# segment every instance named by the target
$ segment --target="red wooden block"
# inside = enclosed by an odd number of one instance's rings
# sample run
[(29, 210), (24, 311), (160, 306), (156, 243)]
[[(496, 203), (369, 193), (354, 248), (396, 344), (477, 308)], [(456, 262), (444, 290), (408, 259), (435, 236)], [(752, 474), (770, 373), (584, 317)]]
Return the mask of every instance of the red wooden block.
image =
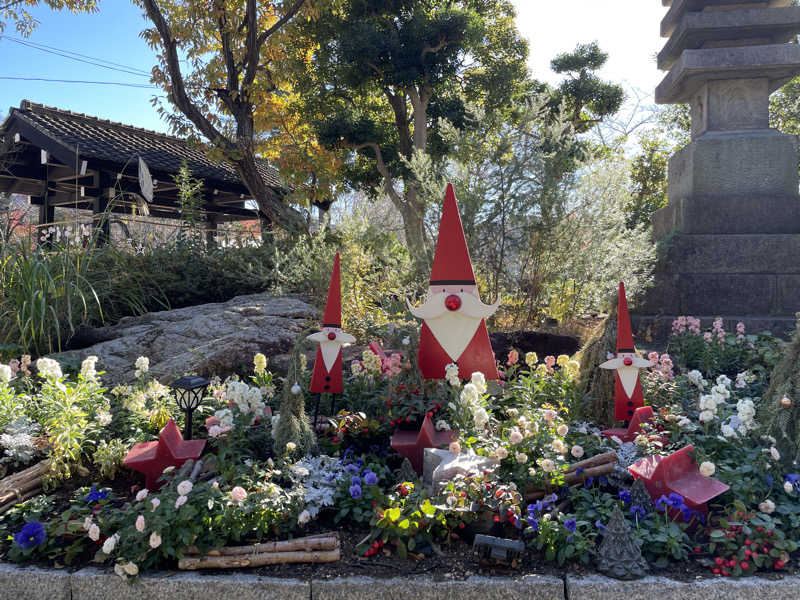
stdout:
[(163, 483), (158, 481), (165, 468), (172, 466), (179, 467), (189, 459), (196, 460), (201, 454), (207, 440), (194, 440), (184, 441), (176, 424), (171, 418), (166, 426), (161, 430), (158, 441), (148, 442), (138, 444), (131, 449), (122, 463), (133, 470), (143, 473), (146, 478), (146, 487), (150, 490), (157, 490)]
[(424, 448), (438, 448), (448, 444), (456, 438), (458, 432), (453, 430), (437, 431), (427, 414), (419, 432), (411, 431), (398, 431), (391, 437), (391, 447), (397, 452), (408, 459), (416, 472), (422, 475)]
[(635, 463), (628, 468), (635, 478), (641, 478), (648, 492), (654, 501), (663, 495), (667, 496), (672, 493), (680, 494), (689, 508), (701, 513), (707, 512), (707, 502), (728, 490), (729, 486), (716, 479), (701, 475), (698, 467), (689, 453), (693, 451), (693, 446), (689, 445), (668, 456), (656, 455), (645, 458)]
[(383, 363), (388, 359), (381, 345), (378, 341), (372, 341), (369, 345), (369, 349), (376, 355), (380, 358)]
[(615, 436), (624, 442), (632, 442), (641, 432), (640, 428), (647, 423), (652, 423), (654, 416), (653, 408), (649, 406), (644, 406), (636, 409), (627, 428), (615, 428), (603, 430), (602, 434), (607, 437)]

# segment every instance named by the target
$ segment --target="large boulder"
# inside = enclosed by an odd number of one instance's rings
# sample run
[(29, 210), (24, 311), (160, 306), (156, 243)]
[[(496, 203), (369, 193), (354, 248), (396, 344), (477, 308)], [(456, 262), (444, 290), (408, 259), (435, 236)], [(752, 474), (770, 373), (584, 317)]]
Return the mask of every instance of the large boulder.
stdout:
[(317, 319), (318, 312), (310, 305), (296, 298), (272, 296), (266, 293), (236, 297), (226, 302), (201, 305), (125, 318), (115, 325), (82, 332), (83, 339), (103, 340), (87, 347), (52, 355), (61, 362), (77, 364), (89, 355), (99, 356), (99, 367), (106, 372), (102, 380), (108, 384), (128, 383), (134, 379), (134, 364), (139, 355), (150, 358), (150, 372), (165, 384), (188, 372), (206, 375), (225, 375), (250, 369), (254, 354), (260, 352), (269, 358), (289, 352), (298, 334)]

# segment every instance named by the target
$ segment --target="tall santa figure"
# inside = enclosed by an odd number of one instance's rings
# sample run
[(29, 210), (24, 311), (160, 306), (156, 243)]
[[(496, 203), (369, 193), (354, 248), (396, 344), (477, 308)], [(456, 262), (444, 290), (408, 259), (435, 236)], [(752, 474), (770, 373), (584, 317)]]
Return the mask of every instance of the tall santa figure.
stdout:
[(328, 393), (337, 394), (343, 392), (342, 345), (356, 342), (355, 338), (341, 330), (340, 256), (336, 253), (322, 325), (322, 331), (309, 335), (307, 339), (319, 342), (310, 387), (310, 393)]
[(600, 365), (601, 368), (616, 370), (615, 379), (615, 419), (619, 421), (626, 421), (630, 420), (636, 409), (644, 405), (643, 391), (639, 377), (639, 369), (654, 366), (651, 361), (638, 357), (635, 350), (631, 325), (624, 285), (621, 281), (619, 288), (616, 357), (610, 359)]
[(448, 183), (442, 214), (427, 298), (424, 303), (417, 307), (409, 306), (411, 313), (424, 321), (421, 329), (418, 357), (418, 364), (424, 379), (444, 379), (446, 364), (457, 363), (460, 379), (469, 379), (474, 372), (482, 372), (486, 379), (499, 379), (495, 359), (484, 320), (495, 313), (500, 303), (499, 299), (494, 305), (483, 304), (480, 299), (452, 185)]

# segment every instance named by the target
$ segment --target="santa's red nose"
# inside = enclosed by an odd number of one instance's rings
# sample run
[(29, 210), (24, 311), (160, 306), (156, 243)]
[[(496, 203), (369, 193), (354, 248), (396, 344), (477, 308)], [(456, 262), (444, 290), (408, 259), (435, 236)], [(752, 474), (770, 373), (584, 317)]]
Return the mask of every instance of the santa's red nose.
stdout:
[(632, 360), (630, 357), (626, 357), (623, 361), (625, 366), (631, 366), (633, 361)]
[(334, 332), (329, 332), (327, 337), (328, 337), (329, 340), (335, 340), (336, 338), (336, 333)]
[(448, 310), (453, 311), (458, 310), (461, 306), (462, 302), (459, 296), (454, 294), (448, 296), (445, 300), (445, 305)]

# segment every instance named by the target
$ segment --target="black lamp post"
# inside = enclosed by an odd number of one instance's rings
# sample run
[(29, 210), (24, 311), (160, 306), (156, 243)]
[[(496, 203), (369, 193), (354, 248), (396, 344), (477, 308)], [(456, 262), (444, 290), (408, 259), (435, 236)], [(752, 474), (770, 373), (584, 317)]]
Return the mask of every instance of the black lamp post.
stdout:
[(175, 390), (178, 407), (186, 413), (184, 439), (188, 440), (192, 439), (192, 413), (199, 405), (206, 389), (210, 382), (205, 378), (197, 376), (183, 376), (172, 383), (171, 387)]

